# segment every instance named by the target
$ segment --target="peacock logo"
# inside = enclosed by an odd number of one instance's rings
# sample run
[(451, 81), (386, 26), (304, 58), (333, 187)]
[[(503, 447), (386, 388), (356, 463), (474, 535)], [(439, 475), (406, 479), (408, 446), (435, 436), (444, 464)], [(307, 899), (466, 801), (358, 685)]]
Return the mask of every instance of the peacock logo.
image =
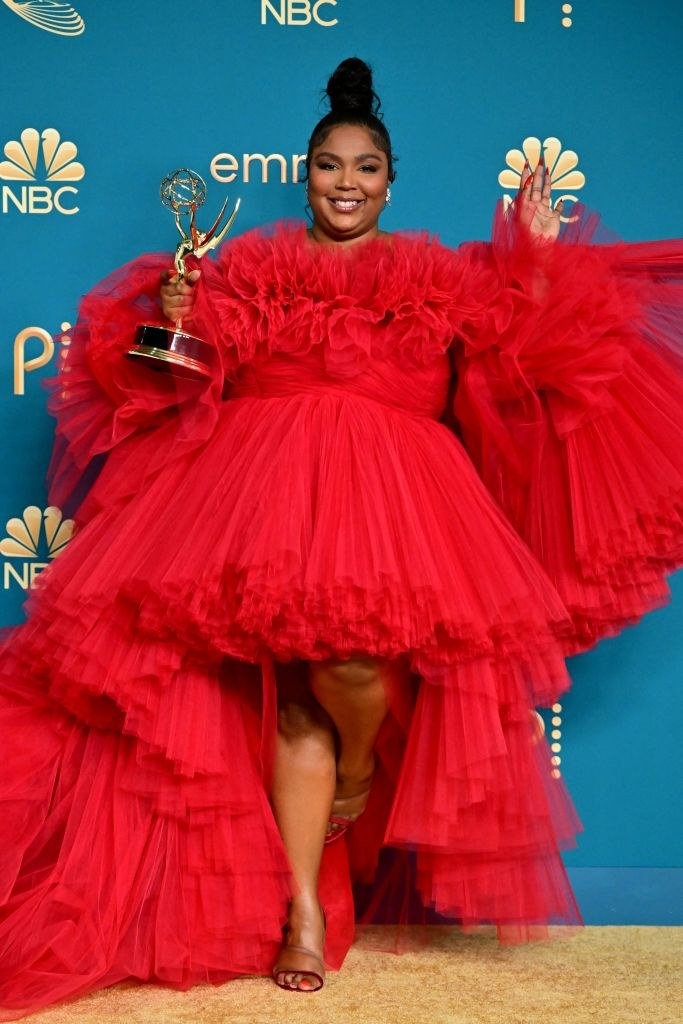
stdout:
[(545, 163), (551, 174), (551, 202), (554, 208), (561, 199), (565, 204), (565, 213), (561, 219), (566, 222), (576, 219), (566, 213), (566, 203), (579, 201), (574, 192), (583, 188), (586, 180), (584, 174), (577, 169), (579, 161), (577, 153), (569, 149), (563, 150), (559, 138), (549, 137), (542, 141), (535, 137), (527, 137), (522, 144), (522, 149), (510, 149), (505, 156), (507, 167), (499, 173), (498, 182), (505, 189), (511, 190), (512, 194), (506, 192), (503, 196), (505, 211), (509, 207), (519, 187), (526, 160), (533, 170), (543, 154)]
[(11, 140), (5, 144), (4, 153), (7, 159), (0, 163), (0, 178), (7, 180), (24, 180), (35, 181), (38, 176), (39, 163), (42, 159), (45, 181), (79, 181), (85, 176), (85, 169), (82, 163), (76, 161), (77, 147), (73, 142), (61, 140), (60, 132), (53, 128), (47, 128), (41, 134), (34, 128), (27, 128), (21, 133), (20, 140)]
[[(2, 185), (2, 213), (15, 210), (22, 214), (42, 214), (57, 212), (66, 215), (72, 215), (78, 212), (78, 207), (73, 205), (73, 198), (79, 191), (73, 186), (60, 183), (81, 181), (85, 175), (84, 165), (76, 159), (79, 151), (72, 141), (62, 140), (60, 133), (54, 128), (47, 128), (40, 132), (34, 128), (25, 128), (18, 139), (12, 139), (4, 145), (5, 160), (0, 163), (0, 179), (13, 184)], [(46, 184), (34, 184), (39, 178)]]
[(3, 566), (3, 588), (7, 590), (17, 584), (25, 590), (34, 585), (37, 575), (66, 547), (74, 532), (74, 520), (64, 518), (60, 509), (52, 505), (43, 510), (36, 506), (29, 506), (24, 509), (21, 517), (10, 518), (5, 525), (6, 535), (0, 542), (0, 553), (6, 560)]
[(82, 34), (85, 29), (85, 24), (83, 19), (71, 5), (61, 0), (1, 0), (7, 7), (21, 18), (38, 28), (51, 33), (63, 36), (76, 36)]

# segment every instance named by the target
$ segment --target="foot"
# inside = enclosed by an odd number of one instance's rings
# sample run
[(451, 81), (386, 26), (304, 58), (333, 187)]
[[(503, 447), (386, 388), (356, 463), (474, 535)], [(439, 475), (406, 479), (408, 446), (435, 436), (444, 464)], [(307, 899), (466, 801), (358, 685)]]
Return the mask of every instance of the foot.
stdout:
[(289, 990), (309, 993), (317, 991), (323, 987), (325, 978), (323, 956), (325, 929), (324, 914), (318, 902), (299, 896), (291, 901), (288, 922), (284, 932), (284, 939), (277, 962), (272, 972), (275, 982), (279, 987)]

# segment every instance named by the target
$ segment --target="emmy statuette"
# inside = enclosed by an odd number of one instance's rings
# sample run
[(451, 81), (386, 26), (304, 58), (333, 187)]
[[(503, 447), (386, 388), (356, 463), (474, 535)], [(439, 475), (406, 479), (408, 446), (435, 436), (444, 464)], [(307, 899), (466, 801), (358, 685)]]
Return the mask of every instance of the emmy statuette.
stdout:
[[(240, 205), (239, 199), (224, 225), (220, 226), (226, 210), (228, 198), (223, 204), (212, 226), (205, 233), (197, 229), (196, 212), (204, 203), (206, 196), (206, 182), (196, 173), (184, 167), (163, 178), (160, 188), (160, 195), (163, 205), (172, 210), (181, 240), (176, 249), (174, 262), (179, 279), (185, 278), (185, 258), (191, 255), (200, 258), (208, 251), (218, 246), (232, 226)], [(134, 345), (126, 352), (129, 357), (143, 361), (152, 368), (170, 373), (177, 377), (193, 380), (210, 378), (216, 357), (212, 346), (202, 339), (182, 329), (182, 324), (179, 319), (172, 328), (158, 324), (140, 324), (136, 330)], [(185, 227), (181, 218), (189, 218)]]

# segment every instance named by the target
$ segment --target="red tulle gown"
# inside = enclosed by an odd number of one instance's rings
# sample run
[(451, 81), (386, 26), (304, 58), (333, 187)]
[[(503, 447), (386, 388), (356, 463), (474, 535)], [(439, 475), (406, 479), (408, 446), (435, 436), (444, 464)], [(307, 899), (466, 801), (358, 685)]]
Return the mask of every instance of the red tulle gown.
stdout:
[(124, 358), (138, 322), (159, 319), (158, 278), (166, 257), (142, 257), (87, 295), (52, 405), (59, 420), (51, 500), (60, 507), (75, 493), (77, 534), (40, 579), (29, 601), (29, 622), (14, 631), (1, 659), (0, 1018), (6, 1019), (130, 976), (182, 986), (271, 971), (293, 882), (267, 797), (275, 734), (275, 666), (364, 654), (402, 660), (411, 670), (410, 685), (399, 688), (378, 743), (379, 764), (368, 810), (346, 838), (326, 848), (321, 891), (328, 917), (327, 962), (339, 965), (351, 939), (350, 880), (362, 884), (386, 919), (389, 874), (395, 897), (468, 925), (494, 923), (505, 941), (524, 940), (549, 923), (579, 919), (558, 851), (571, 842), (578, 823), (536, 727), (532, 708), (554, 701), (568, 685), (563, 657), (616, 630), (667, 598), (663, 578), (681, 559), (683, 485), (682, 360), (673, 343), (683, 261), (682, 243), (588, 246), (577, 226), (557, 245), (535, 245), (500, 223), (491, 244), (469, 244), (455, 253), (423, 236), (393, 235), (340, 251), (312, 245), (301, 225), (247, 234), (204, 263), (193, 330), (214, 342), (223, 367), (207, 386), (180, 382)]

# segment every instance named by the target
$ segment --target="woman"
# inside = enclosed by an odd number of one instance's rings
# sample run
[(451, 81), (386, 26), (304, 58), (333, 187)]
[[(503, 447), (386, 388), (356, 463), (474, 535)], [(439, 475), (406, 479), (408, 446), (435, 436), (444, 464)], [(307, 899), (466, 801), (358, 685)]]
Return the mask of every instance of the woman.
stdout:
[[(94, 459), (99, 475), (78, 507), (79, 535), (40, 580), (28, 620), (4, 655), (1, 725), (6, 736), (3, 826), (0, 1005), (8, 1017), (133, 975), (183, 986), (272, 970), (281, 987), (308, 993), (323, 986), (325, 964), (339, 967), (354, 932), (350, 880), (371, 887), (369, 918), (396, 912), (388, 893), (418, 894), (425, 905), (465, 926), (494, 921), (506, 942), (532, 937), (549, 921), (579, 919), (558, 851), (575, 833), (577, 821), (534, 724), (533, 706), (555, 700), (567, 685), (563, 657), (637, 617), (666, 597), (662, 578), (681, 553), (680, 361), (666, 345), (675, 295), (659, 275), (674, 266), (670, 246), (600, 249), (551, 243), (560, 229), (544, 167), (525, 170), (513, 220), (499, 225), (492, 246), (469, 245), (454, 254), (431, 239), (382, 234), (378, 223), (393, 176), (393, 157), (366, 66), (354, 59), (340, 65), (327, 86), (332, 109), (312, 133), (307, 162), (312, 227), (284, 226), (238, 238), (184, 284), (166, 273), (161, 291), (164, 315), (188, 320), (220, 353), (221, 369), (205, 388), (148, 371), (124, 359), (135, 325), (157, 309), (160, 260), (143, 257), (106, 281), (84, 302), (68, 365), (53, 402), (59, 421), (52, 499), (60, 504)], [(444, 421), (453, 409), (469, 455)]]

